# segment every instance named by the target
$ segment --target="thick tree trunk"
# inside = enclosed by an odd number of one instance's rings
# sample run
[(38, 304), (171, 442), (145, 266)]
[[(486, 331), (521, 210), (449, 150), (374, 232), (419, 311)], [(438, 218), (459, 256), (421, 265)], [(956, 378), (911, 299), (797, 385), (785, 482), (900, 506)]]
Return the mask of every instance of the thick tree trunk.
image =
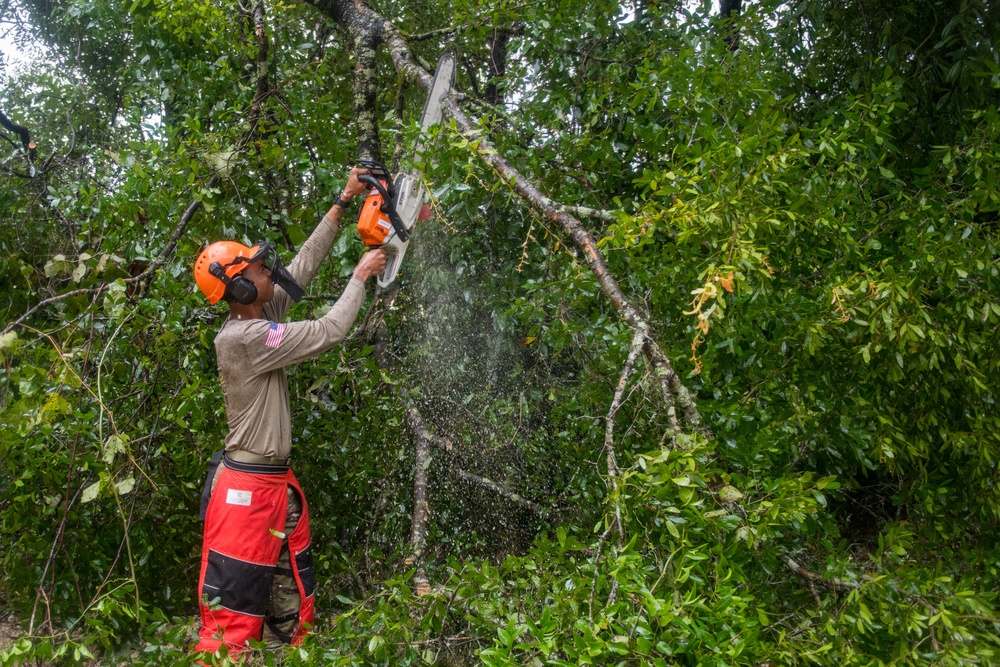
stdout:
[(377, 36), (359, 31), (354, 37), (355, 56), (354, 99), (355, 119), (357, 131), (358, 151), (361, 159), (374, 160), (381, 160), (380, 141), (378, 127), (377, 99), (378, 95), (378, 76), (376, 67), (377, 49), (379, 41)]
[(382, 26), (386, 23), (360, 0), (304, 0), (328, 16), (349, 35), (355, 53), (355, 73), (353, 85), (353, 96), (359, 153), (362, 159), (381, 159), (378, 128), (377, 101), (379, 86), (376, 64), (377, 49), (383, 42)]

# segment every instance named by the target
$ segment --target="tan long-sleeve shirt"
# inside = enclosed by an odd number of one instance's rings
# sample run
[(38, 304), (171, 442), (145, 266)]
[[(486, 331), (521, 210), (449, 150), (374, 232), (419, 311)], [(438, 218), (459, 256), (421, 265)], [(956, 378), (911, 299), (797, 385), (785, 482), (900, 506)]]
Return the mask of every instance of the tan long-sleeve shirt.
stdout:
[[(227, 451), (243, 450), (264, 456), (289, 457), (291, 449), (291, 429), (288, 385), (285, 367), (320, 354), (344, 339), (357, 316), (365, 297), (364, 283), (353, 277), (340, 298), (327, 314), (316, 320), (280, 323), (293, 302), (284, 290), (276, 286), (273, 299), (264, 306), (264, 319), (248, 320), (227, 320), (216, 337), (215, 344), (229, 430), (224, 446)], [(287, 269), (303, 288), (311, 281), (324, 257), (328, 254), (336, 233), (336, 227), (324, 217)]]

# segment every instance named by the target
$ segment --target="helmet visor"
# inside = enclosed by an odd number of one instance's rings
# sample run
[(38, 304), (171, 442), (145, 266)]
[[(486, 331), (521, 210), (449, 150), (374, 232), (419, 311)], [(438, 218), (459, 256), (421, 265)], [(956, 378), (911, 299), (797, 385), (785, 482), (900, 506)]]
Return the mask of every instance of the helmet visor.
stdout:
[(296, 281), (292, 275), (282, 263), (276, 250), (273, 254), (272, 266), (270, 268), (270, 277), (272, 282), (283, 289), (295, 303), (300, 301), (304, 294), (304, 290)]
[[(281, 261), (277, 252), (269, 242), (265, 240), (250, 248), (250, 257), (238, 256), (226, 266), (227, 273), (234, 275), (244, 269), (244, 264), (248, 265), (255, 262), (261, 262), (265, 268), (269, 269), (271, 282), (280, 287), (296, 302), (300, 301), (304, 293), (303, 289), (297, 282)], [(234, 272), (229, 268), (240, 266)]]

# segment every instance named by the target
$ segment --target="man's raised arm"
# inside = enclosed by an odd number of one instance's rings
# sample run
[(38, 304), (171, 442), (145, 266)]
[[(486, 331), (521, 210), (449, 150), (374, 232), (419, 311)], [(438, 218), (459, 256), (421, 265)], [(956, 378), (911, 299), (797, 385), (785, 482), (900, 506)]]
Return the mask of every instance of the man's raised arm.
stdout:
[(288, 267), (290, 272), (298, 284), (305, 288), (314, 276), (322, 260), (327, 256), (334, 241), (341, 228), (341, 220), (346, 208), (353, 197), (364, 192), (367, 187), (357, 179), (359, 175), (369, 173), (368, 169), (354, 168), (342, 193), (324, 216)]
[[(341, 220), (351, 198), (365, 191), (366, 186), (358, 180), (358, 175), (370, 173), (367, 169), (354, 168), (351, 172), (346, 186), (335, 202), (321, 220), (287, 268), (297, 283), (305, 289), (314, 276), (323, 260), (329, 253), (333, 243), (341, 228)], [(276, 290), (273, 299), (265, 308), (265, 316), (274, 321), (280, 321), (292, 305), (291, 299), (284, 290)]]

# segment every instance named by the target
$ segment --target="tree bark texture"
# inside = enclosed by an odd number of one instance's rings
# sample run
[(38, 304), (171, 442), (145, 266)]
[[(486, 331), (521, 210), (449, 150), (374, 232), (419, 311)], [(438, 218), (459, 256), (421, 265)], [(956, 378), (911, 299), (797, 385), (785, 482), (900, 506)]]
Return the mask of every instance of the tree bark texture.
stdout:
[(374, 160), (381, 160), (380, 141), (378, 129), (377, 99), (378, 95), (378, 76), (376, 66), (378, 37), (365, 33), (359, 33), (354, 36), (355, 57), (354, 98), (355, 119), (357, 130), (358, 151), (361, 159)]
[(412, 520), (411, 541), (412, 561), (416, 568), (414, 579), (417, 596), (423, 596), (431, 592), (426, 570), (425, 551), (428, 521), (430, 514), (427, 498), (427, 471), (431, 461), (429, 441), (425, 434), (427, 432), (419, 412), (411, 406), (406, 407), (406, 421), (414, 441), (416, 453), (414, 467), (414, 507)]
[(383, 26), (387, 23), (360, 0), (304, 0), (329, 16), (349, 37), (355, 53), (355, 73), (352, 87), (359, 155), (363, 159), (381, 159), (378, 126), (377, 101), (379, 86), (376, 64), (377, 49), (383, 42)]

